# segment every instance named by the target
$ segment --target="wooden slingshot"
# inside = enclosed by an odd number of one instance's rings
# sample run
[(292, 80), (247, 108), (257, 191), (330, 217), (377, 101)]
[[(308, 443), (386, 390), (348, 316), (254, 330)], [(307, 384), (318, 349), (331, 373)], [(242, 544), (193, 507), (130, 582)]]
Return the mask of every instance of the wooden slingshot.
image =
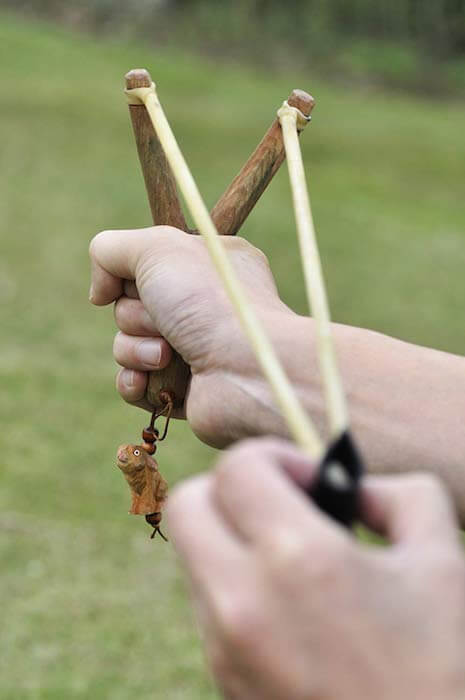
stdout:
[[(154, 224), (172, 225), (189, 233), (201, 234), (264, 374), (268, 380), (292, 436), (308, 455), (320, 464), (319, 476), (308, 492), (325, 511), (346, 525), (350, 525), (356, 517), (358, 508), (358, 487), (362, 466), (350, 435), (347, 408), (334, 352), (328, 306), (299, 143), (298, 135), (310, 120), (315, 100), (304, 91), (295, 90), (283, 104), (270, 128), (247, 162), (209, 214), (166, 118), (149, 73), (143, 69), (135, 69), (126, 74), (126, 93), (140, 161), (144, 177)], [(235, 235), (287, 156), (307, 292), (316, 327), (316, 346), (331, 430), (331, 444), (325, 448), (312, 423), (302, 407), (259, 320), (250, 306), (218, 234)], [(166, 409), (168, 400), (173, 409), (182, 407), (190, 375), (189, 368), (176, 353), (167, 369), (150, 373), (146, 397), (158, 414)], [(178, 197), (177, 186), (181, 192), (196, 226), (195, 230), (188, 229)]]
[[(144, 103), (134, 95), (134, 89), (152, 87), (152, 78), (146, 69), (136, 69), (127, 73), (125, 79), (131, 119), (141, 166), (144, 177), (154, 225), (170, 225), (191, 233), (199, 233), (187, 227), (177, 192), (176, 183), (162, 145)], [(214, 207), (211, 216), (218, 232), (223, 235), (233, 235), (237, 233), (284, 160), (285, 152), (281, 128), (277, 117), (262, 140), (239, 173)], [(160, 392), (167, 391), (173, 395), (175, 409), (182, 407), (189, 379), (189, 368), (176, 353), (167, 369), (151, 371), (147, 391), (147, 399), (156, 408), (162, 407)], [(309, 117), (314, 105), (314, 99), (304, 91), (294, 89), (287, 102)]]

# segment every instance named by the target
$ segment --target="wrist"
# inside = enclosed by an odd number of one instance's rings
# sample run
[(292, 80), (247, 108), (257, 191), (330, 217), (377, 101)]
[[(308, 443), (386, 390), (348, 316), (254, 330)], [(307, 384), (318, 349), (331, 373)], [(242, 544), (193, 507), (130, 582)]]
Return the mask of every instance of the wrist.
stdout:
[[(231, 345), (224, 354), (224, 362), (220, 364), (217, 375), (214, 381), (220, 393), (216, 398), (224, 402), (223, 407), (216, 413), (216, 417), (221, 416), (222, 425), (216, 425), (215, 416), (209, 415), (217, 430), (215, 434), (223, 436), (220, 441), (215, 440), (216, 446), (222, 446), (246, 437), (268, 434), (290, 437), (275, 396), (241, 329), (237, 327)], [(279, 307), (259, 312), (260, 319), (285, 372), (302, 404), (316, 422), (319, 431), (324, 432), (324, 408), (321, 396), (314, 346), (314, 324), (311, 318), (300, 316), (281, 303)]]

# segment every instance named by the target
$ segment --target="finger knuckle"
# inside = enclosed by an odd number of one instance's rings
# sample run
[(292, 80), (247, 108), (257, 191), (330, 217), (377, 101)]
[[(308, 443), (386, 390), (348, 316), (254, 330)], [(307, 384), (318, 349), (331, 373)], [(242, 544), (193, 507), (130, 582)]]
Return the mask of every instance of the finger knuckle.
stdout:
[(98, 252), (103, 242), (112, 234), (112, 230), (104, 230), (95, 235), (90, 242), (89, 247), (89, 253), (91, 258), (95, 258), (98, 256)]
[(267, 548), (265, 559), (267, 571), (275, 580), (288, 583), (289, 573), (298, 570), (302, 570), (302, 567), (307, 565), (309, 553), (309, 549), (305, 540), (297, 535), (293, 532), (282, 531), (277, 534), (273, 544)]
[(167, 225), (159, 225), (147, 229), (147, 237), (153, 242), (159, 252), (166, 246), (170, 252), (176, 245), (176, 250), (183, 239), (180, 235), (186, 233), (174, 227)]
[(253, 255), (256, 259), (268, 265), (268, 259), (264, 252), (259, 248), (255, 246), (248, 240), (241, 236), (237, 236), (233, 237), (227, 237), (227, 243), (232, 247), (239, 251), (244, 251), (249, 254)]
[(225, 453), (218, 464), (215, 474), (215, 490), (220, 491), (227, 490), (235, 483), (240, 482), (249, 475), (254, 463), (254, 458), (260, 454), (258, 449), (255, 445), (253, 440), (246, 440), (238, 446), (232, 448)]
[(312, 542), (293, 533), (278, 535), (276, 546), (270, 549), (268, 557), (268, 569), (277, 584), (283, 587), (292, 589), (299, 584), (299, 577), (295, 577), (295, 571), (301, 572), (300, 578), (304, 579), (314, 587), (327, 588), (338, 582), (342, 573), (353, 567), (351, 548), (344, 544), (326, 539), (324, 541)]
[(270, 267), (268, 258), (264, 252), (259, 248), (258, 248), (254, 246), (252, 248), (256, 261), (263, 267), (268, 269)]
[(261, 626), (256, 606), (248, 599), (246, 595), (230, 594), (227, 596), (223, 596), (216, 601), (215, 608), (215, 613), (218, 626), (221, 636), (228, 648), (232, 647), (237, 651), (247, 652), (249, 649), (253, 649), (258, 641), (257, 637), (259, 637)]

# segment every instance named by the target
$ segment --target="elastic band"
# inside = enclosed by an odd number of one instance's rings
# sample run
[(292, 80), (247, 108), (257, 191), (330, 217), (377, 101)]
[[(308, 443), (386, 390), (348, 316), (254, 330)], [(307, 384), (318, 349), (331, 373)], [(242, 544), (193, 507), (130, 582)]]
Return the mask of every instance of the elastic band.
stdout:
[(128, 104), (132, 105), (136, 105), (145, 104), (147, 97), (150, 93), (156, 94), (156, 85), (153, 81), (150, 87), (141, 87), (126, 89), (124, 91), (127, 97)]
[(293, 106), (289, 105), (288, 101), (286, 100), (278, 111), (277, 115), (280, 120), (286, 116), (295, 116), (297, 131), (300, 132), (305, 128), (312, 118), (310, 115), (306, 115), (299, 109)]

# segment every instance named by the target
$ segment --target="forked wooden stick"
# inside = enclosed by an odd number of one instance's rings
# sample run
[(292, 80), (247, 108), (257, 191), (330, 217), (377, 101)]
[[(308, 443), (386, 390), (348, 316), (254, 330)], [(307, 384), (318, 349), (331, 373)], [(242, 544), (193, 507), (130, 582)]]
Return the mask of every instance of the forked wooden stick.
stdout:
[(249, 303), (220, 238), (177, 143), (156, 94), (154, 83), (150, 88), (137, 88), (130, 90), (128, 94), (130, 99), (139, 100), (145, 104), (164, 152), (198, 230), (203, 235), (212, 260), (215, 265), (246, 334), (255, 352), (256, 357), (274, 393), (293, 438), (313, 459), (319, 460), (323, 453), (322, 443), (313, 425), (303, 409), (258, 318)]
[[(285, 151), (281, 129), (278, 118), (276, 118), (257, 147), (239, 173), (215, 205), (211, 213), (212, 218), (219, 233), (223, 235), (231, 235), (236, 234), (280, 167), (285, 158)], [(310, 116), (315, 103), (312, 96), (301, 90), (295, 89), (288, 98), (287, 102), (301, 111), (306, 117)]]
[[(212, 210), (212, 217), (218, 231), (226, 236), (237, 232), (281, 165), (285, 157), (285, 151), (280, 124), (277, 117), (251, 156)], [(192, 233), (187, 226), (178, 196), (174, 179), (162, 147), (145, 107), (141, 101), (130, 101), (129, 108), (142, 171), (144, 177), (154, 225), (167, 224)], [(160, 396), (169, 391), (173, 397), (175, 409), (182, 409), (189, 378), (189, 369), (180, 356), (176, 353), (169, 366), (163, 370), (150, 372), (146, 398), (156, 409), (165, 405)], [(150, 88), (152, 80), (148, 70), (136, 69), (126, 73), (126, 89)], [(314, 99), (303, 90), (294, 90), (287, 101), (308, 117), (314, 106)]]

